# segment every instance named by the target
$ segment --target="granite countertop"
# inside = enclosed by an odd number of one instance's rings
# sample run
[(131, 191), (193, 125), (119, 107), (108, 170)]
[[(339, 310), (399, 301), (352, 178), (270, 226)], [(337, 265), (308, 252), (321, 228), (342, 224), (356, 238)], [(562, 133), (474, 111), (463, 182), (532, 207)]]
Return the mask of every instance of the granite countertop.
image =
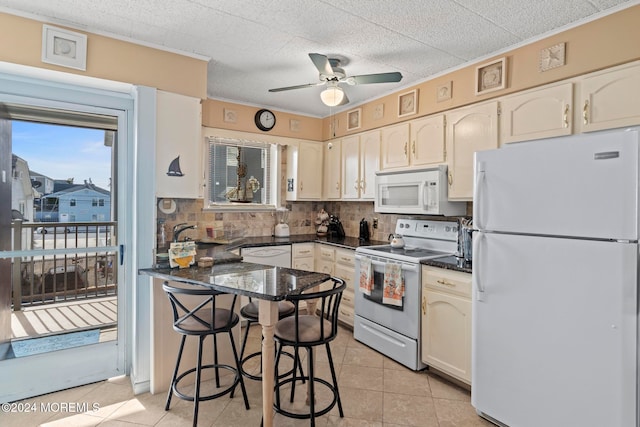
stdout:
[[(303, 235), (292, 235), (288, 237), (277, 237), (271, 236), (249, 237), (243, 238), (229, 244), (206, 243), (197, 243), (197, 249), (196, 260), (202, 257), (213, 257), (215, 264), (230, 263), (242, 261), (242, 257), (231, 252), (232, 250), (250, 247), (273, 246), (294, 244), (297, 243), (310, 243), (317, 242), (332, 245), (349, 249), (354, 249), (360, 246), (381, 245), (387, 244), (387, 242), (371, 240), (372, 241), (361, 241), (357, 238), (351, 237), (338, 238), (332, 237), (319, 237), (314, 234), (307, 234)], [(160, 261), (154, 266), (158, 268), (168, 268), (168, 261)], [(162, 253), (167, 251), (168, 247), (158, 248), (158, 253)]]
[(455, 256), (448, 256), (446, 257), (438, 258), (426, 260), (421, 261), (421, 264), (447, 269), (468, 273), (472, 273), (472, 262), (466, 262), (463, 258), (459, 258)]
[(234, 247), (255, 247), (264, 246), (285, 245), (299, 243), (307, 243), (314, 242), (327, 244), (346, 248), (350, 249), (354, 249), (360, 246), (367, 246), (388, 244), (388, 242), (372, 240), (368, 241), (362, 241), (355, 237), (345, 237), (341, 238), (333, 237), (320, 237), (315, 234), (305, 234), (303, 235), (292, 235), (288, 237), (276, 237), (272, 236), (252, 237), (247, 237), (240, 240), (234, 244)]
[[(196, 259), (204, 256), (208, 256), (214, 258), (215, 265), (242, 261), (242, 257), (231, 252), (231, 250), (252, 247), (287, 245), (298, 243), (321, 243), (349, 249), (355, 249), (361, 246), (386, 245), (389, 242), (383, 241), (362, 241), (355, 237), (346, 237), (342, 238), (328, 237), (320, 237), (314, 234), (307, 234), (303, 235), (292, 235), (288, 237), (276, 237), (272, 236), (250, 237), (243, 238), (233, 243), (225, 245), (212, 243), (202, 243), (198, 244)], [(420, 264), (427, 265), (469, 273), (472, 273), (472, 264), (454, 256), (425, 260)], [(157, 264), (156, 267), (161, 268), (168, 268), (168, 262), (164, 264)]]
[(180, 268), (158, 267), (138, 270), (140, 274), (145, 274), (158, 279), (187, 284), (205, 286), (223, 292), (275, 301), (284, 299), (286, 296), (299, 294), (306, 289), (330, 279), (328, 274), (243, 262), (230, 262), (226, 260), (222, 263), (214, 262), (213, 267), (201, 267), (193, 266), (186, 268)]

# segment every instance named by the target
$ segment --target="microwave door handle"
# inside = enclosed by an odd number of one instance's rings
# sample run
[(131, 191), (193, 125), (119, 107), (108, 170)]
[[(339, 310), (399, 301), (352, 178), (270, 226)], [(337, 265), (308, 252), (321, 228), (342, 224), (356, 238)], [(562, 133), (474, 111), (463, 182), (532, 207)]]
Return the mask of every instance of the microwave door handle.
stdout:
[(422, 186), (422, 206), (424, 210), (428, 210), (429, 208), (429, 187), (426, 182), (422, 182), (421, 186)]

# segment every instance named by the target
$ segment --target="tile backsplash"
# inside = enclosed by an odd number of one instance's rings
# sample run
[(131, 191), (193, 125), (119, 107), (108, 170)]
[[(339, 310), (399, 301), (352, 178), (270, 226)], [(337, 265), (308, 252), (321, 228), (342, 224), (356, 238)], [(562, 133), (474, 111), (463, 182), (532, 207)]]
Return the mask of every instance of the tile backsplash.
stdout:
[[(184, 231), (181, 236), (190, 238), (194, 240), (201, 240), (206, 238), (206, 228), (211, 227), (215, 229), (232, 229), (247, 237), (270, 236), (274, 234), (274, 227), (277, 221), (274, 212), (211, 212), (203, 210), (204, 204), (203, 200), (195, 199), (176, 199), (176, 211), (172, 214), (165, 214), (158, 211), (158, 223), (165, 223), (166, 237), (169, 241), (173, 238), (172, 231), (173, 226), (180, 223), (197, 224), (197, 229)], [(394, 232), (397, 218), (409, 217), (405, 215), (384, 214), (374, 213), (374, 202), (351, 202), (338, 201), (334, 202), (290, 202), (285, 205), (290, 210), (288, 222), (291, 235), (308, 234), (315, 234), (317, 229), (315, 222), (318, 212), (323, 209), (330, 214), (337, 216), (341, 221), (346, 235), (352, 237), (358, 237), (360, 220), (364, 218), (369, 222), (372, 240), (386, 241), (390, 233)], [(378, 219), (378, 229), (373, 229), (372, 225), (374, 217)], [(471, 206), (469, 202), (467, 212), (471, 212)], [(158, 226), (158, 235), (161, 230)]]

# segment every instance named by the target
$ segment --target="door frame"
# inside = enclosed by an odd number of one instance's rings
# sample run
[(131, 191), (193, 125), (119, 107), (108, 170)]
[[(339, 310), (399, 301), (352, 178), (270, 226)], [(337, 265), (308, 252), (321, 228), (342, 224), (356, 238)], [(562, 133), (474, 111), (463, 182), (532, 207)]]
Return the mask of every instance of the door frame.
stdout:
[[(136, 339), (133, 334), (135, 295), (137, 272), (136, 251), (130, 250), (138, 239), (135, 232), (136, 216), (136, 191), (121, 191), (117, 198), (118, 238), (123, 263), (118, 270), (118, 339), (114, 341), (31, 356), (28, 360), (19, 358), (2, 360), (2, 369), (8, 378), (13, 377), (17, 383), (25, 383), (24, 387), (15, 388), (0, 396), (1, 401), (11, 401), (96, 381), (118, 375), (126, 375), (131, 371), (132, 353), (131, 348)], [(17, 102), (29, 105), (44, 105), (53, 107), (70, 106), (79, 111), (96, 109), (117, 112), (119, 127), (118, 133), (119, 143), (117, 154), (117, 189), (136, 188), (137, 157), (136, 138), (136, 91), (135, 86), (77, 76), (71, 78), (65, 73), (52, 72), (45, 78), (34, 78), (22, 73), (14, 74), (15, 67), (9, 67), (12, 73), (5, 73), (0, 63), (0, 79), (2, 90), (2, 99), (6, 102)], [(24, 378), (47, 378), (60, 369), (51, 360), (51, 354), (62, 357), (72, 357), (77, 364), (74, 372), (79, 373), (86, 369), (93, 372), (58, 379), (58, 385), (49, 380), (35, 388), (26, 384), (34, 382)], [(116, 357), (112, 363), (96, 368), (96, 356), (113, 345), (109, 352)]]

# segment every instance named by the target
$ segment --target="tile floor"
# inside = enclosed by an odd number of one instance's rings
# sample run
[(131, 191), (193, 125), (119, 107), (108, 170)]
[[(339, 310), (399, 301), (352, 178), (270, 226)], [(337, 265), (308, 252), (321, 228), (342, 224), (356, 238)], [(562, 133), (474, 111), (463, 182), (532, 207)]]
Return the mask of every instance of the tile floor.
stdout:
[[(478, 417), (470, 403), (470, 392), (426, 371), (414, 372), (381, 355), (353, 339), (351, 331), (343, 329), (332, 344), (332, 352), (337, 373), (345, 418), (340, 418), (336, 406), (326, 415), (316, 420), (316, 426), (418, 426), (422, 427), (493, 426), (488, 422)], [(192, 403), (174, 398), (170, 411), (164, 411), (165, 393), (133, 395), (128, 376), (112, 379), (22, 401), (37, 410), (31, 412), (15, 413), (0, 412), (0, 425), (4, 427), (59, 426), (99, 426), (112, 427), (157, 426), (191, 426)], [(259, 426), (261, 419), (261, 385), (259, 381), (245, 380), (251, 409), (246, 411), (239, 392), (232, 399), (227, 396), (201, 403), (198, 426), (222, 426), (235, 427)], [(330, 379), (325, 350), (319, 349), (316, 355), (318, 376)], [(291, 419), (275, 414), (274, 426), (308, 426), (310, 421)], [(254, 324), (251, 329), (248, 347), (249, 352), (258, 350), (260, 345), (260, 331)], [(305, 391), (302, 387), (293, 404), (288, 404), (288, 397), (283, 399), (289, 408), (304, 407)], [(324, 390), (319, 386), (317, 402), (321, 404), (325, 401)], [(90, 407), (96, 403), (96, 410), (83, 411), (83, 405)]]

